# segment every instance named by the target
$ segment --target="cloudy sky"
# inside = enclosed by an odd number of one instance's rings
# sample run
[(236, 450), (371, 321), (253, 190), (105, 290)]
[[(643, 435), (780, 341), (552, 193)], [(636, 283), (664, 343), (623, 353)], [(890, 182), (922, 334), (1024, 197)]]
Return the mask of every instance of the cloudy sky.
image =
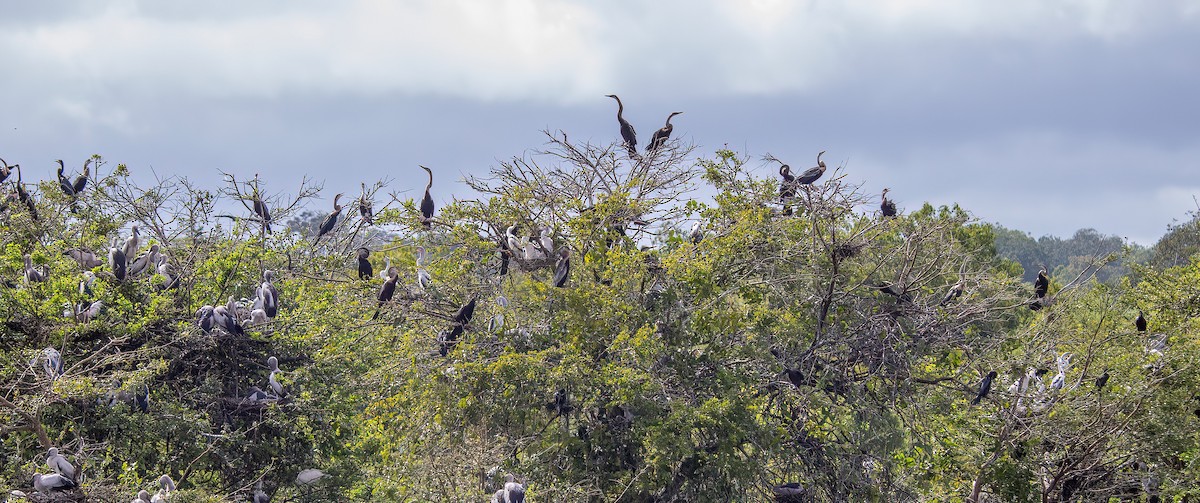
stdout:
[[(357, 192), (359, 181), (391, 176), (397, 189), (418, 189), (423, 183), (420, 162), (458, 179), (542, 144), (541, 129), (563, 129), (574, 139), (609, 141), (617, 136), (613, 102), (604, 94), (619, 93), (644, 139), (677, 109), (675, 134), (697, 144), (703, 156), (725, 145), (757, 159), (767, 152), (806, 168), (820, 149), (871, 191), (887, 186), (902, 207), (958, 202), (980, 218), (1032, 233), (1066, 235), (1083, 226), (1151, 245), (1173, 219), (1186, 218), (1200, 192), (1200, 3), (1191, 1), (1023, 0), (976, 2), (957, 0), (633, 0), (189, 1), (85, 1), (7, 2), (0, 20), (0, 156), (48, 179), (60, 157), (76, 167), (93, 152), (141, 173), (179, 174), (218, 185), (218, 170), (261, 174), (282, 191), (306, 174), (325, 183), (327, 191)], [(467, 194), (460, 184), (440, 183), (440, 200)], [(766, 177), (775, 169), (755, 159), (753, 166)]]

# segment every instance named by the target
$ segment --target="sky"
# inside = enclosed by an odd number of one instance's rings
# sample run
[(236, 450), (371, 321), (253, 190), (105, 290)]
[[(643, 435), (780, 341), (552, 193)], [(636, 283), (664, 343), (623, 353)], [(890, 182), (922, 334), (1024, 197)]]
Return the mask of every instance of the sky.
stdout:
[(1192, 1), (1022, 0), (979, 2), (956, 0), (611, 0), (211, 1), (6, 1), (0, 21), (0, 157), (23, 166), (26, 178), (52, 178), (57, 158), (76, 168), (92, 153), (128, 166), (135, 175), (181, 175), (216, 189), (222, 171), (262, 176), (274, 191), (291, 192), (304, 174), (324, 184), (322, 212), (335, 192), (358, 193), (359, 181), (392, 178), (392, 188), (418, 196), (425, 179), (418, 162), (437, 169), (436, 199), (472, 196), (458, 180), (544, 145), (543, 129), (566, 131), (572, 140), (613, 141), (619, 137), (611, 93), (620, 95), (643, 141), (675, 110), (674, 136), (696, 144), (702, 157), (726, 146), (752, 159), (750, 167), (761, 176), (775, 176), (775, 165), (760, 160), (767, 152), (795, 166), (811, 166), (818, 150), (871, 192), (886, 188), (902, 209), (958, 203), (980, 219), (1040, 235), (1068, 236), (1086, 227), (1152, 245), (1172, 221), (1187, 219), (1200, 195), (1200, 67), (1200, 3)]

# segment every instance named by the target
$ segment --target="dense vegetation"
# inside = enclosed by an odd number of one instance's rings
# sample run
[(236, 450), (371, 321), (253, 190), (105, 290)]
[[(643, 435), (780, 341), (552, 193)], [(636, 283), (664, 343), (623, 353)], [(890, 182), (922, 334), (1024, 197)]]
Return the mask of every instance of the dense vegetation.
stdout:
[[(591, 145), (549, 134), (546, 150), (501, 163), (486, 176), (464, 181), (479, 197), (450, 203), (426, 223), (415, 201), (397, 198), (382, 184), (364, 185), (362, 199), (375, 201), (373, 224), (361, 217), (354, 197), (330, 233), (317, 239), (304, 208), (320, 191), (307, 182), (285, 195), (294, 181), (226, 178), (217, 190), (176, 178), (139, 188), (125, 169), (95, 157), (93, 181), (77, 196), (67, 196), (53, 180), (29, 186), (37, 217), (15, 197), (4, 200), (0, 300), (0, 481), (31, 494), (33, 473), (48, 473), (46, 450), (57, 446), (78, 469), (80, 488), (53, 494), (58, 500), (129, 501), (139, 489), (154, 491), (162, 473), (179, 482), (171, 501), (245, 501), (259, 482), (274, 501), (485, 501), (511, 474), (525, 483), (531, 501), (770, 501), (775, 487), (792, 481), (805, 489), (794, 501), (1080, 501), (1198, 497), (1200, 348), (1200, 259), (1181, 260), (1175, 244), (1170, 262), (1131, 266), (1132, 275), (1108, 275), (1110, 266), (1133, 252), (1115, 247), (1071, 256), (1071, 275), (1057, 274), (1040, 306), (1020, 264), (997, 254), (1007, 230), (976, 222), (963, 208), (924, 206), (884, 218), (875, 195), (837, 167), (781, 206), (779, 180), (750, 177), (745, 158), (726, 150), (696, 161), (678, 141), (631, 160), (620, 145)], [(266, 270), (274, 271), (281, 304), (277, 318), (247, 325), (243, 336), (197, 327), (200, 306), (254, 298)], [(106, 259), (134, 224), (143, 232), (140, 253), (157, 243), (170, 267), (118, 281)], [(252, 386), (269, 391), (267, 357), (277, 356), (285, 395), (249, 400)], [(85, 268), (98, 277), (86, 294), (84, 268), (64, 251), (91, 249), (106, 263)], [(400, 272), (394, 298), (379, 304), (384, 259)], [(354, 266), (359, 247), (370, 248), (374, 274), (361, 280)], [(552, 285), (560, 250), (569, 250), (570, 272), (564, 287)], [(62, 352), (62, 375), (44, 369), (46, 347)], [(509, 227), (519, 241), (549, 237), (549, 246), (511, 249)], [(273, 233), (251, 208), (256, 197), (272, 209)], [(44, 281), (26, 281), (25, 255), (48, 273)], [(701, 183), (717, 194), (708, 203), (688, 199)], [(436, 195), (462, 190), (443, 176), (432, 185)], [(308, 468), (329, 474), (306, 485), (295, 479)], [(104, 306), (95, 317), (77, 313), (96, 299)], [(1140, 309), (1150, 321), (1148, 333), (1133, 328)], [(991, 392), (979, 398), (980, 382), (995, 371)], [(136, 397), (149, 390), (147, 412)]]

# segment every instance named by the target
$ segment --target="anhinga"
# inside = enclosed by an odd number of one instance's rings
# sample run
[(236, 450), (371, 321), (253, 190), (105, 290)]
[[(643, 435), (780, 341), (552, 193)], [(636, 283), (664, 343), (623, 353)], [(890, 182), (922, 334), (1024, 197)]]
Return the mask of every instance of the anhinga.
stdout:
[(570, 252), (568, 248), (563, 248), (560, 253), (560, 257), (557, 261), (555, 269), (554, 280), (554, 286), (560, 288), (565, 286), (569, 278), (570, 270)]
[(89, 170), (92, 159), (90, 158), (85, 160), (80, 176), (76, 177), (72, 185), (73, 190), (76, 195), (82, 193), (85, 188), (89, 178), (90, 174)]
[(1139, 314), (1135, 320), (1135, 326), (1138, 332), (1146, 332), (1148, 327), (1148, 323), (1144, 315), (1143, 311), (1139, 310)]
[(821, 177), (826, 170), (826, 164), (821, 160), (821, 156), (826, 152), (822, 150), (817, 157), (817, 166), (806, 170), (796, 180), (799, 185), (807, 185), (811, 184)]
[(623, 118), (623, 104), (618, 96), (614, 95), (605, 95), (616, 100), (618, 105), (617, 119), (620, 125), (620, 132), (625, 146), (631, 157), (637, 157), (637, 145), (636, 132), (632, 125)]
[(1046, 295), (1048, 293), (1049, 283), (1046, 266), (1043, 265), (1036, 278), (1034, 284), (1036, 298), (1029, 306), (1031, 310), (1040, 310), (1043, 306), (1042, 300)]
[(65, 166), (63, 160), (60, 159), (55, 161), (60, 165), (57, 171), (57, 177), (60, 188), (67, 197), (74, 197), (76, 194), (73, 184), (70, 179), (64, 175)]
[(990, 371), (980, 384), (977, 394), (970, 404), (973, 405), (978, 405), (982, 399), (987, 397), (991, 390), (993, 380), (997, 375), (997, 371)]
[(880, 210), (881, 208), (881, 214), (885, 217), (895, 217), (897, 214), (896, 206), (894, 201), (888, 199), (886, 194), (891, 189), (884, 188), (882, 192)]
[(269, 209), (264, 201), (262, 199), (256, 187), (251, 195), (252, 203), (252, 209), (259, 218), (266, 232), (271, 233), (271, 220), (272, 220)]
[(464, 326), (468, 325), (473, 317), (477, 302), (477, 297), (472, 296), (468, 302), (459, 308), (459, 309), (455, 314), (453, 319), (454, 323)]
[(665, 126), (659, 129), (653, 134), (649, 143), (647, 144), (646, 151), (651, 152), (661, 147), (669, 138), (673, 130), (673, 127), (670, 122), (672, 118), (676, 115), (682, 114), (684, 112), (673, 112), (667, 117)]
[(316, 241), (314, 245), (318, 242), (321, 237), (333, 230), (336, 224), (342, 210), (342, 206), (338, 203), (343, 194), (340, 193), (335, 196), (333, 202), (333, 211), (323, 220), (318, 229), (318, 233)]
[(124, 281), (126, 276), (127, 258), (122, 248), (118, 248), (119, 238), (114, 237), (112, 246), (109, 255), (109, 264), (114, 276), (118, 282)]
[(360, 215), (367, 226), (368, 225), (373, 225), (373, 210), (372, 203), (368, 197), (365, 187), (365, 182), (361, 182), (362, 192), (359, 201), (359, 207)]
[(431, 220), (433, 216), (435, 207), (433, 199), (431, 196), (430, 191), (433, 181), (432, 171), (428, 168), (422, 165), (420, 167), (427, 172), (429, 177), (425, 193), (420, 205), (420, 210), (422, 215), (421, 222), (423, 226), (427, 229), (431, 228)]
[(943, 307), (947, 305), (952, 301), (962, 295), (965, 285), (963, 281), (960, 281), (952, 286), (938, 305)]
[(366, 280), (371, 278), (374, 274), (372, 265), (369, 259), (370, 251), (365, 247), (359, 247), (357, 255), (357, 264), (358, 278), (361, 280)]
[(1096, 388), (1098, 392), (1102, 392), (1110, 377), (1109, 371), (1105, 370), (1103, 374), (1096, 379), (1095, 382)]
[(387, 269), (388, 278), (383, 284), (377, 296), (378, 304), (377, 308), (371, 319), (373, 320), (377, 319), (380, 313), (380, 309), (384, 303), (391, 301), (394, 295), (398, 278), (398, 271), (394, 266)]
[(10, 176), (13, 169), (20, 166), (15, 165), (11, 166), (7, 164), (7, 162), (0, 158), (0, 184), (4, 181)]
[(15, 165), (12, 167), (16, 168), (18, 177), (16, 185), (18, 200), (25, 204), (30, 214), (31, 219), (35, 221), (39, 220), (39, 216), (37, 211), (35, 202), (30, 194), (26, 190), (23, 183), (22, 172), (19, 165)]
[(791, 174), (790, 166), (781, 162), (780, 161), (779, 173), (782, 178), (782, 180), (779, 191), (781, 201), (785, 201), (794, 198), (796, 191), (796, 177)]

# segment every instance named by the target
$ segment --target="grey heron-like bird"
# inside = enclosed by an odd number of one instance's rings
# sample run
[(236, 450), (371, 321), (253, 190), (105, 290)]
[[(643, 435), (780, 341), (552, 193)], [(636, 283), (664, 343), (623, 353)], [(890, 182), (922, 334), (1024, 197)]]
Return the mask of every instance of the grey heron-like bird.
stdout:
[(506, 503), (524, 503), (525, 499), (525, 489), (523, 484), (519, 483), (511, 473), (506, 476), (506, 483), (504, 484), (505, 500)]
[(825, 173), (826, 169), (826, 164), (821, 160), (821, 156), (826, 152), (822, 150), (817, 157), (817, 166), (808, 169), (796, 178), (796, 183), (800, 185), (811, 185)]
[(160, 253), (159, 245), (156, 243), (151, 245), (149, 251), (130, 261), (126, 271), (128, 276), (132, 277), (137, 276), (146, 271), (154, 271), (153, 265), (156, 264)]
[(427, 270), (423, 268), (419, 268), (417, 271), (417, 283), (419, 287), (423, 290), (428, 289), (431, 284), (431, 275)]
[(357, 251), (356, 257), (358, 278), (361, 280), (366, 280), (371, 278), (374, 274), (373, 267), (369, 259), (370, 251), (367, 247), (360, 247)]
[(122, 248), (118, 247), (119, 238), (114, 237), (113, 241), (113, 245), (110, 249), (109, 258), (109, 264), (114, 276), (118, 282), (123, 282), (126, 276), (127, 257)]
[(384, 304), (391, 301), (394, 295), (398, 278), (398, 270), (394, 267), (389, 267), (387, 271), (388, 275), (387, 279), (383, 284), (377, 296), (378, 305), (372, 317), (373, 320), (378, 319), (380, 310)]
[(971, 402), (971, 405), (978, 405), (982, 400), (988, 396), (991, 390), (993, 381), (998, 374), (994, 370), (989, 372), (985, 378), (981, 382), (977, 394)]
[(158, 480), (160, 487), (159, 491), (151, 498), (151, 503), (164, 503), (168, 501), (171, 493), (176, 490), (176, 485), (172, 478), (168, 475), (164, 473)]
[(52, 347), (47, 347), (42, 351), (43, 359), (43, 368), (49, 379), (53, 380), (64, 374), (64, 365), (61, 353), (56, 349)]
[(130, 503), (151, 503), (151, 496), (149, 491), (143, 489), (139, 491), (137, 497)]
[(804, 501), (805, 489), (799, 482), (790, 482), (777, 485), (772, 488), (772, 492), (775, 503), (799, 503)]
[(432, 170), (420, 164), (421, 169), (426, 171), (428, 175), (428, 181), (423, 198), (420, 204), (421, 218), (422, 225), (427, 229), (431, 228), (432, 218), (435, 210), (433, 198), (431, 196), (430, 190), (432, 186), (433, 180)]
[(215, 310), (213, 306), (209, 305), (204, 305), (196, 312), (196, 325), (206, 333), (211, 333), (216, 324), (215, 317)]
[(322, 478), (329, 475), (318, 469), (312, 468), (311, 468), (300, 471), (297, 475), (295, 480), (298, 485), (310, 485)]
[(366, 225), (374, 225), (373, 216), (373, 208), (372, 202), (368, 197), (365, 186), (365, 182), (361, 182), (362, 192), (358, 202), (358, 205), (361, 218)]
[(489, 322), (488, 330), (492, 333), (498, 333), (502, 331), (505, 323), (505, 318), (503, 310), (507, 309), (508, 305), (508, 299), (502, 295), (496, 299), (496, 305), (500, 308)]
[(262, 304), (262, 308), (268, 317), (273, 319), (277, 316), (279, 305), (279, 292), (273, 283), (274, 277), (274, 272), (266, 269), (263, 273), (263, 281), (258, 291)]
[(881, 203), (880, 207), (882, 216), (887, 217), (893, 217), (897, 216), (897, 210), (895, 202), (888, 199), (886, 194), (890, 189), (884, 187), (881, 197)]
[(673, 130), (673, 125), (671, 124), (671, 120), (674, 116), (684, 113), (682, 112), (673, 112), (667, 117), (665, 126), (655, 131), (646, 147), (646, 152), (651, 152), (656, 150), (666, 143), (670, 136)]
[(95, 253), (89, 250), (81, 248), (75, 248), (63, 252), (63, 254), (69, 256), (73, 259), (80, 265), (81, 269), (87, 270), (93, 268), (103, 266), (103, 261), (99, 259)]
[(318, 234), (314, 245), (319, 241), (321, 237), (332, 231), (336, 224), (342, 210), (342, 206), (338, 203), (343, 194), (340, 193), (335, 195), (333, 202), (333, 211), (323, 220), (318, 229)]
[(252, 499), (252, 503), (270, 503), (270, 497), (263, 489), (263, 481), (260, 479), (256, 484)]
[(122, 250), (127, 260), (130, 258), (137, 256), (137, 252), (140, 244), (140, 239), (139, 228), (136, 224), (131, 226), (131, 234), (125, 241)]
[(250, 310), (250, 317), (243, 322), (243, 326), (252, 326), (265, 324), (269, 322), (269, 318), (264, 310), (260, 308)]
[(560, 288), (565, 287), (570, 275), (570, 253), (569, 249), (564, 247), (560, 252), (560, 257), (557, 261), (555, 270), (553, 283), (555, 287)]
[(248, 393), (244, 401), (251, 403), (256, 403), (266, 401), (272, 399), (272, 397), (266, 393), (260, 388), (256, 386), (249, 387)]
[(57, 473), (72, 481), (75, 481), (76, 469), (65, 457), (60, 454), (58, 447), (50, 447), (47, 454), (46, 464)]
[(48, 474), (35, 473), (33, 477), (33, 486), (36, 491), (43, 493), (47, 493), (54, 491), (72, 488), (76, 486), (75, 482), (56, 473)]
[(244, 329), (237, 320), (235, 312), (231, 312), (227, 306), (215, 306), (212, 310), (212, 319), (214, 326), (219, 327), (231, 335), (241, 336), (245, 335)]
[(421, 267), (426, 265), (426, 251), (424, 246), (417, 246), (415, 253), (415, 263), (417, 267)]
[(31, 255), (25, 253), (24, 258), (25, 267), (24, 270), (24, 277), (27, 282), (44, 282), (46, 279), (48, 271), (44, 267), (40, 270), (34, 267), (32, 263)]
[(268, 381), (270, 386), (277, 396), (282, 397), (286, 396), (286, 392), (284, 388), (277, 378), (277, 374), (281, 372), (278, 366), (278, 359), (274, 356), (270, 356), (267, 361), (270, 371)]
[(636, 132), (634, 128), (623, 116), (623, 103), (616, 94), (605, 95), (617, 101), (618, 105), (617, 118), (620, 128), (620, 132), (626, 148), (631, 158), (638, 158)]

